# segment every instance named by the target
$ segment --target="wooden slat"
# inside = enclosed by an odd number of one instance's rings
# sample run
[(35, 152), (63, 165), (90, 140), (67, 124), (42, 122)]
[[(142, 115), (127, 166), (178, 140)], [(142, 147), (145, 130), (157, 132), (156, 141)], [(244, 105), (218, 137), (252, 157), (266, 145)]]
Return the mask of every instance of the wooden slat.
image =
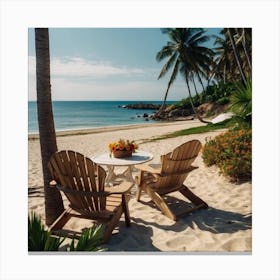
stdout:
[[(104, 169), (99, 166), (97, 168), (97, 177), (98, 187), (99, 191), (104, 191), (105, 183), (105, 178), (106, 174), (104, 170)], [(104, 197), (99, 199), (100, 210), (104, 210), (106, 207), (106, 197)]]
[[(77, 156), (75, 152), (73, 151), (62, 151), (61, 154), (62, 157), (65, 165), (68, 171), (68, 176), (69, 180), (73, 180), (75, 183), (72, 187), (73, 189), (80, 190), (84, 190), (83, 184), (80, 171), (78, 165)], [(77, 196), (72, 198), (75, 200), (78, 200), (78, 205), (82, 205), (84, 209), (88, 209), (88, 206), (86, 200), (81, 196)]]
[[(67, 159), (67, 157), (65, 154), (63, 157), (63, 151), (60, 153), (56, 153), (51, 161), (51, 162), (53, 165), (53, 166), (57, 172), (58, 178), (60, 182), (57, 182), (62, 185), (63, 185), (76, 189), (75, 187), (75, 183), (72, 179), (72, 176), (69, 176), (69, 171), (71, 175), (71, 170), (67, 169), (68, 165), (67, 166), (68, 159), (65, 163), (65, 158)], [(78, 205), (80, 204), (80, 199), (77, 197), (70, 194), (66, 196), (73, 204)]]
[[(81, 190), (87, 191), (91, 191), (89, 184), (87, 171), (85, 163), (85, 159), (83, 155), (78, 153), (76, 153), (76, 156), (79, 167), (80, 172), (81, 176), (81, 180), (83, 183), (83, 189)], [(88, 206), (84, 208), (91, 210), (92, 211), (96, 210), (95, 209), (94, 205), (93, 207), (93, 202), (91, 198), (86, 196), (83, 199), (83, 203)]]
[[(96, 172), (96, 166), (90, 159), (86, 158), (86, 163), (88, 171), (88, 173), (90, 184), (90, 188), (92, 192), (97, 192), (98, 190), (96, 184), (96, 180), (95, 176)], [(93, 198), (93, 204), (95, 211), (98, 211), (99, 209), (99, 205), (98, 198), (94, 197)]]

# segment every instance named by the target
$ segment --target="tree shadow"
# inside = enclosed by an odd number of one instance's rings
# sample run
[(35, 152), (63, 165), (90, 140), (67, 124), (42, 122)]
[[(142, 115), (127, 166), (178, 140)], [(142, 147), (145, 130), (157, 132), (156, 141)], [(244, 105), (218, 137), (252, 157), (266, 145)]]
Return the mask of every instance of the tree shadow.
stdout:
[(124, 222), (120, 220), (118, 229), (118, 233), (112, 235), (108, 243), (103, 246), (109, 251), (114, 251), (123, 252), (121, 251), (130, 252), (135, 252), (156, 251), (160, 251), (158, 248), (154, 247), (151, 237), (153, 236), (153, 229), (149, 226), (142, 225), (135, 223), (131, 223), (131, 227), (126, 227)]
[[(252, 228), (252, 217), (251, 213), (245, 215), (239, 213), (218, 209), (211, 207), (206, 208), (208, 209), (201, 209), (181, 217), (175, 222), (171, 225), (167, 225), (159, 224), (155, 222), (148, 222), (140, 218), (132, 218), (135, 223), (141, 223), (159, 228), (164, 230), (168, 230), (176, 232), (180, 232), (184, 230), (189, 227), (194, 229), (196, 225), (200, 230), (207, 231), (217, 234), (222, 233), (233, 233), (242, 230), (247, 230)], [(180, 199), (169, 196), (166, 196), (165, 200), (168, 205), (175, 213), (178, 212), (184, 208), (189, 208), (193, 205), (191, 203)], [(142, 203), (158, 210), (158, 209), (152, 201), (146, 202), (139, 202)]]

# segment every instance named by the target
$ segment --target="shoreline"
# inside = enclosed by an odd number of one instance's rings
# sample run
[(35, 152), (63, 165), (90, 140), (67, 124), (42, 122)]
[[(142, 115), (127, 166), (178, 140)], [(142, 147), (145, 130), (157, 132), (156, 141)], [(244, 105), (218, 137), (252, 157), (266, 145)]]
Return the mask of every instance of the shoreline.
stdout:
[[(73, 129), (56, 131), (56, 136), (59, 137), (81, 135), (93, 134), (107, 132), (112, 132), (122, 130), (128, 130), (149, 127), (156, 127), (169, 126), (186, 123), (190, 127), (194, 127), (195, 125), (200, 126), (206, 125), (198, 120), (176, 120), (174, 121), (163, 121), (151, 123), (132, 124), (126, 125), (116, 125), (100, 127), (91, 128), (87, 128)], [(40, 139), (39, 138), (39, 133), (35, 133), (31, 132), (33, 133), (28, 133), (28, 140)]]

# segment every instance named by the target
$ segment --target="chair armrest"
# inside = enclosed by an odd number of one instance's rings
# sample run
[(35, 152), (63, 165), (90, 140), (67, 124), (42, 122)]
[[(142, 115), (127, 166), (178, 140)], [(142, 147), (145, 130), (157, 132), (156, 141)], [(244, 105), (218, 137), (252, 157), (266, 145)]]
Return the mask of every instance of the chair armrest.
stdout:
[(133, 185), (133, 183), (129, 182), (123, 182), (119, 185), (111, 187), (107, 187), (105, 188), (105, 192), (109, 194), (107, 195), (116, 194), (123, 194), (130, 191)]
[(160, 168), (154, 168), (149, 165), (145, 164), (139, 164), (141, 165), (136, 165), (135, 168), (139, 169), (141, 171), (148, 172), (154, 174), (160, 175), (161, 173), (161, 172)]

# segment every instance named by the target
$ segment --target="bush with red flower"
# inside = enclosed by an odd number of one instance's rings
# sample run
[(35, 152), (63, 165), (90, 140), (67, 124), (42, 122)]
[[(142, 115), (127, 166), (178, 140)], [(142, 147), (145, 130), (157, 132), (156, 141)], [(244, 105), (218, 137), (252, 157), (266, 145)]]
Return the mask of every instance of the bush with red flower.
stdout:
[(207, 166), (216, 165), (220, 168), (220, 173), (229, 176), (232, 181), (249, 180), (251, 179), (252, 169), (252, 129), (240, 129), (238, 130), (231, 130), (227, 132), (217, 136), (212, 139), (208, 139), (203, 149), (202, 157), (204, 162)]

